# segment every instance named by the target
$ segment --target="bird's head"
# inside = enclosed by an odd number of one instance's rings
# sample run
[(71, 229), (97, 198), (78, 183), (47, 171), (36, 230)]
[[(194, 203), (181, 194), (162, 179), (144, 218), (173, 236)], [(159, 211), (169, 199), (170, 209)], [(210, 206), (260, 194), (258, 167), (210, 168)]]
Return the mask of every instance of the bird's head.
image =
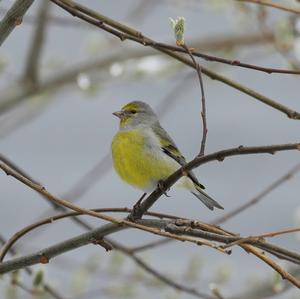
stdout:
[(143, 102), (139, 101), (133, 101), (123, 106), (121, 110), (113, 113), (113, 115), (117, 116), (120, 120), (120, 129), (129, 129), (134, 128), (138, 126), (145, 126), (150, 125), (156, 122), (157, 120), (157, 116), (149, 105)]

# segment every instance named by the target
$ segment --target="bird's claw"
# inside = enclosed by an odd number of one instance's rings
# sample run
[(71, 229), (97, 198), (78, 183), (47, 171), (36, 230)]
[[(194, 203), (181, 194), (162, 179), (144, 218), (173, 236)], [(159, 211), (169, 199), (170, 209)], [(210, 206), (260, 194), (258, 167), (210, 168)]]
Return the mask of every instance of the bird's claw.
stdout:
[(161, 180), (160, 182), (159, 180), (157, 186), (163, 194), (167, 197), (172, 197), (168, 195), (166, 190), (165, 189), (163, 181)]

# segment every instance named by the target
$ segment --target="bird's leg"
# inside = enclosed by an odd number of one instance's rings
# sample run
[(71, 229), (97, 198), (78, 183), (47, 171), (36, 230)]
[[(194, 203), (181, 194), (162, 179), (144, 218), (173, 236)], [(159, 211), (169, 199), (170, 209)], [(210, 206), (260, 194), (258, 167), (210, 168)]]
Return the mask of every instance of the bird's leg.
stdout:
[(159, 180), (157, 184), (157, 186), (160, 190), (166, 197), (170, 197), (167, 193), (167, 191), (165, 189), (163, 180)]
[(146, 195), (148, 193), (143, 193), (143, 194), (135, 204), (133, 207), (133, 210), (136, 210), (140, 205), (142, 201)]

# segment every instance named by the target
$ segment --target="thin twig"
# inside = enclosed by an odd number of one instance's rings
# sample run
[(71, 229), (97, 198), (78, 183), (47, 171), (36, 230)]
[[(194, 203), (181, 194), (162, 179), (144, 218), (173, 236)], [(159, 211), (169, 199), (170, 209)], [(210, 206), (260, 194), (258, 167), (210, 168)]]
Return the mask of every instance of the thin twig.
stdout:
[[(267, 264), (280, 274), (283, 279), (288, 279), (293, 284), (299, 288), (300, 288), (300, 280), (299, 280), (295, 277), (286, 271), (281, 267), (277, 264), (269, 257), (263, 252), (253, 246), (252, 241), (253, 243), (257, 242), (259, 243), (262, 241), (255, 241), (251, 240), (249, 244), (240, 244), (239, 246), (245, 250), (246, 252), (250, 252), (256, 256)], [(187, 234), (195, 236), (202, 236), (203, 232), (201, 231), (189, 228), (188, 230), (184, 227), (183, 226), (179, 227), (174, 225), (169, 225), (166, 227), (167, 231), (175, 232), (176, 231), (177, 232), (181, 230), (183, 234)], [(231, 236), (235, 238), (239, 238), (237, 235), (221, 229), (216, 227), (212, 228), (215, 230), (219, 230), (219, 231), (222, 235), (223, 236), (219, 235), (220, 240), (225, 236)], [(298, 254), (294, 253), (293, 252), (293, 256), (295, 254), (299, 257), (300, 257)], [(264, 242), (263, 242), (265, 246), (268, 243)], [(270, 251), (269, 252), (273, 254), (275, 254)], [(206, 226), (208, 226), (207, 223)], [(212, 236), (216, 234), (211, 235)], [(266, 250), (266, 248), (263, 249)]]
[[(25, 227), (17, 232), (7, 241), (5, 243), (0, 252), (0, 262), (4, 262), (3, 261), (6, 255), (20, 238), (32, 231), (46, 224), (50, 224), (55, 221), (70, 217), (73, 217), (70, 219), (79, 219), (74, 217), (81, 215), (85, 215), (80, 212), (64, 212), (64, 213), (48, 217), (44, 219), (40, 220)], [(123, 208), (101, 208), (97, 209), (92, 209), (90, 210), (98, 213), (103, 212), (130, 213), (133, 209)], [(180, 219), (172, 215), (165, 214), (154, 212), (148, 212), (144, 214), (162, 219), (164, 218), (169, 219)], [(83, 226), (81, 221), (80, 224), (86, 229), (93, 229), (86, 222), (84, 226)], [(130, 251), (141, 251), (141, 248), (137, 248)], [(61, 209), (65, 211), (64, 207)], [(167, 239), (162, 239), (165, 240)]]
[[(228, 253), (214, 244), (206, 241), (207, 240), (195, 240), (192, 238), (183, 237), (164, 232), (159, 229), (154, 228), (130, 221), (126, 219), (122, 219), (113, 217), (100, 213), (95, 212), (89, 209), (83, 208), (77, 205), (71, 203), (63, 199), (59, 198), (55, 196), (45, 189), (42, 185), (34, 183), (27, 178), (18, 173), (13, 169), (4, 163), (0, 161), (0, 168), (8, 175), (12, 176), (18, 180), (32, 189), (45, 196), (50, 200), (58, 204), (73, 210), (73, 211), (80, 212), (84, 214), (108, 221), (116, 225), (118, 229), (124, 226), (138, 229), (149, 232), (154, 234), (171, 238), (182, 241), (188, 241), (194, 243), (198, 245), (205, 245), (223, 253)], [(106, 242), (100, 238), (96, 241), (100, 243), (106, 250), (106, 244), (101, 244), (101, 242)], [(52, 256), (42, 256), (48, 262)]]
[[(253, 70), (258, 71), (269, 74), (285, 74), (300, 75), (300, 71), (298, 70), (283, 69), (273, 68), (264, 67), (256, 65), (241, 62), (241, 61), (236, 59), (232, 60), (219, 57), (202, 53), (197, 51), (193, 48), (188, 50), (190, 50), (190, 55), (201, 58), (207, 61), (212, 62), (218, 62), (220, 63), (229, 65)], [(182, 50), (182, 48), (167, 44), (163, 43), (155, 42), (155, 46), (176, 52), (180, 52), (184, 53), (186, 52)], [(146, 41), (146, 45), (150, 46), (152, 44), (148, 42), (148, 44)]]
[(164, 185), (165, 189), (158, 188), (149, 195), (133, 213), (131, 213), (130, 218), (136, 219), (142, 217), (143, 213), (149, 209), (157, 200), (161, 196), (163, 192), (167, 190), (185, 173), (203, 164), (213, 160), (223, 161), (226, 157), (238, 155), (251, 154), (266, 153), (273, 154), (279, 150), (299, 150), (300, 148), (299, 143), (294, 143), (296, 144), (292, 144), (269, 146), (247, 147), (241, 146), (217, 152), (200, 157), (197, 157), (178, 170), (164, 181)]
[[(58, 204), (69, 208), (73, 210), (109, 221), (118, 225), (124, 225), (148, 231), (148, 232), (178, 239), (178, 237), (169, 235), (158, 230), (148, 228), (127, 220), (115, 218), (86, 209), (80, 207), (69, 202), (54, 196), (39, 184), (35, 183), (18, 173), (3, 162), (0, 161), (0, 168), (8, 174), (11, 175), (29, 187), (45, 196), (50, 200)], [(184, 171), (189, 171), (198, 166), (206, 162), (217, 159), (222, 160), (227, 156), (258, 153), (273, 153), (276, 151), (298, 149), (299, 144), (287, 144), (285, 145), (280, 145), (261, 147), (254, 147), (250, 148), (242, 147), (221, 151), (216, 153), (196, 158), (169, 177), (165, 182), (164, 186), (166, 189), (170, 187), (182, 176)], [(162, 194), (163, 192), (162, 188), (157, 188), (134, 212), (130, 213), (130, 218), (141, 218), (144, 213), (151, 207)], [(204, 244), (214, 248), (216, 247), (212, 244)]]
[(161, 239), (154, 241), (143, 245), (134, 247), (130, 249), (132, 251), (130, 252), (136, 253), (142, 251), (143, 251), (154, 248), (155, 247), (160, 246), (164, 244), (170, 243), (171, 239)]
[(198, 77), (200, 86), (201, 94), (202, 112), (201, 110), (202, 126), (202, 137), (200, 149), (198, 156), (203, 156), (205, 152), (205, 148), (207, 136), (208, 128), (207, 130), (206, 110), (206, 102), (203, 82), (202, 75), (201, 67), (199, 63), (197, 63), (191, 51), (186, 44), (181, 45), (186, 51), (189, 55), (192, 61), (197, 72)]
[[(97, 244), (98, 239), (121, 230), (127, 229), (130, 226), (121, 226), (113, 223), (109, 223), (93, 230), (76, 237), (49, 247), (38, 252), (24, 257), (17, 258), (1, 263), (0, 264), (0, 273), (2, 274), (28, 266), (40, 263), (47, 263), (56, 256), (88, 244)], [(136, 223), (139, 227), (148, 228), (146, 230), (166, 237), (173, 238), (180, 241), (187, 241), (199, 245), (206, 245), (208, 244), (206, 240), (201, 240), (197, 238), (188, 236), (182, 236), (162, 231), (162, 229), (172, 220), (156, 220), (153, 219), (149, 220), (141, 220)], [(228, 253), (226, 251), (211, 243), (210, 242), (212, 248), (224, 253)]]
[[(43, 286), (46, 292), (48, 292), (53, 298), (58, 299), (64, 299), (64, 298), (62, 295), (61, 296), (57, 290), (56, 290), (51, 286), (47, 283), (43, 283)], [(33, 276), (34, 272), (28, 267), (24, 267), (25, 273), (26, 273), (31, 276)], [(4, 245), (6, 242), (5, 238), (0, 234), (0, 243), (2, 243)], [(11, 246), (10, 251), (12, 255), (16, 255), (17, 254), (15, 250)]]
[(225, 222), (228, 220), (244, 211), (250, 207), (256, 204), (266, 197), (266, 195), (267, 195), (274, 190), (293, 177), (296, 173), (300, 171), (300, 163), (299, 163), (278, 179), (253, 198), (238, 207), (227, 213), (223, 216), (212, 221), (213, 224), (217, 225)]
[[(179, 54), (158, 45), (158, 43), (143, 35), (138, 31), (114, 20), (98, 13), (73, 1), (67, 0), (50, 0), (67, 11), (72, 15), (82, 19), (87, 22), (104, 30), (116, 36), (123, 41), (126, 39), (132, 40), (145, 46), (149, 46), (174, 58), (191, 67), (195, 68), (194, 63)], [(222, 82), (266, 104), (286, 114), (290, 119), (300, 119), (300, 113), (294, 111), (289, 108), (270, 99), (236, 82), (203, 67), (202, 72), (211, 78)], [(182, 52), (184, 50), (179, 47)]]
[(147, 273), (150, 273), (155, 277), (161, 281), (175, 289), (175, 290), (183, 292), (194, 296), (198, 298), (211, 299), (215, 299), (215, 297), (209, 295), (204, 293), (200, 292), (194, 288), (188, 287), (180, 283), (176, 282), (164, 275), (159, 272), (150, 266), (141, 259), (134, 254), (133, 255), (131, 250), (128, 250), (124, 247), (120, 247), (122, 248), (122, 252), (129, 255), (136, 263), (138, 265), (143, 269), (147, 271)]
[[(247, 287), (248, 291), (241, 291), (236, 295), (226, 297), (226, 299), (257, 299), (272, 298), (272, 299), (276, 297), (290, 289), (293, 286), (286, 281), (282, 281), (284, 282), (280, 283), (280, 288), (275, 288), (276, 284), (274, 284), (274, 280), (272, 278), (271, 280), (269, 276), (267, 278), (262, 281), (254, 289), (251, 285)], [(298, 277), (300, 276), (300, 268), (298, 267), (289, 267), (289, 271), (293, 276)]]
[[(240, 239), (240, 237), (233, 234), (207, 224), (202, 223), (183, 219), (179, 219), (175, 222), (176, 224), (175, 229), (176, 233), (195, 236), (202, 238), (208, 238), (220, 242), (231, 243)], [(290, 257), (289, 260), (295, 262), (299, 259), (298, 263), (300, 263), (300, 259), (298, 255), (274, 245), (265, 243), (258, 240), (254, 240), (252, 239), (247, 241), (255, 245), (281, 258), (285, 258)], [(181, 226), (187, 224), (193, 227), (198, 227), (202, 229), (208, 230), (213, 229), (211, 230), (215, 233), (213, 234), (189, 228), (187, 229)], [(180, 240), (184, 240), (196, 243), (197, 244), (203, 244), (207, 245), (207, 243), (198, 240), (194, 240), (190, 238), (181, 238), (176, 235), (175, 239)], [(169, 232), (173, 230), (174, 232), (174, 224), (172, 227), (170, 223), (166, 225), (160, 222), (159, 222), (161, 226), (163, 224), (165, 230)], [(228, 239), (228, 237), (225, 238), (218, 235), (217, 234), (221, 233), (226, 235), (233, 236)], [(152, 220), (148, 220), (147, 224), (154, 225), (158, 225)], [(162, 233), (160, 234), (171, 238), (169, 234)], [(215, 245), (211, 246), (211, 244), (208, 245), (215, 248)], [(94, 243), (97, 239), (93, 238)], [(47, 256), (47, 261), (49, 260), (49, 256)], [(60, 219), (63, 217), (59, 217), (56, 219)], [(181, 227), (177, 227), (178, 223)], [(118, 230), (122, 229), (119, 226)], [(46, 254), (43, 254), (44, 259)], [(41, 224), (37, 224), (36, 227), (40, 225)], [(172, 237), (175, 237), (173, 233)], [(89, 228), (89, 226), (86, 227)]]
[(270, 232), (253, 236), (246, 237), (240, 238), (240, 239), (226, 245), (222, 246), (222, 248), (226, 249), (236, 245), (240, 245), (240, 244), (255, 240), (263, 240), (264, 238), (268, 238), (281, 235), (293, 233), (298, 232), (300, 231), (300, 228), (292, 228), (288, 229), (285, 229), (273, 232)]
[[(5, 273), (26, 266), (48, 261), (57, 255), (90, 243), (97, 244), (97, 239), (121, 230), (126, 229), (126, 227), (121, 227), (114, 224), (107, 224), (103, 226), (71, 239), (65, 241), (30, 255), (5, 262), (0, 265), (0, 273)], [(214, 239), (216, 242), (230, 243), (235, 240), (241, 239), (238, 235), (228, 232), (216, 227), (204, 224), (206, 228), (212, 228), (213, 233), (193, 228), (191, 227), (199, 226), (200, 223), (195, 221), (179, 219), (180, 220), (161, 220), (147, 219), (145, 220), (139, 220), (138, 223), (148, 227), (165, 229), (166, 232), (177, 236), (177, 239), (182, 241), (186, 240), (198, 244), (204, 244), (198, 238), (206, 238), (210, 240)], [(298, 254), (268, 243), (256, 240), (252, 240), (247, 244), (240, 244), (241, 247), (257, 256), (273, 268), (285, 278), (300, 288), (300, 282), (284, 270), (270, 258), (261, 253), (255, 246), (276, 255), (282, 252), (292, 257), (300, 263), (300, 256)], [(184, 237), (180, 238), (180, 235), (184, 235)], [(273, 251), (268, 248), (274, 248)], [(185, 226), (189, 224), (189, 228)], [(283, 259), (283, 254), (280, 255)]]
[(274, 8), (288, 12), (299, 14), (300, 14), (300, 10), (296, 8), (289, 7), (283, 4), (275, 3), (271, 1), (267, 0), (236, 0), (234, 1), (242, 2), (246, 2), (250, 3), (257, 4)]
[(39, 64), (45, 39), (46, 28), (48, 19), (50, 4), (52, 3), (47, 0), (43, 0), (38, 4), (40, 5), (34, 30), (32, 39), (27, 58), (23, 76), (23, 80), (27, 83), (34, 85), (36, 85), (38, 81), (39, 77)]
[[(111, 154), (107, 152), (102, 159), (85, 174), (79, 179), (77, 183), (67, 191), (60, 196), (72, 202), (75, 202), (79, 199), (95, 184), (111, 169), (111, 165), (110, 158)], [(171, 111), (170, 106), (173, 106), (175, 104), (176, 100), (180, 98), (180, 94), (184, 92), (186, 84), (187, 79), (191, 78), (189, 74), (183, 76), (183, 78), (180, 74), (181, 81), (175, 83), (174, 85), (168, 92), (160, 102), (155, 109), (158, 113), (160, 119), (164, 117), (167, 113)], [(39, 218), (44, 217), (49, 214), (50, 211), (45, 211)], [(57, 205), (56, 205), (56, 207), (62, 207)], [(50, 205), (53, 206), (53, 203)], [(1, 160), (1, 153), (0, 158)]]
[[(76, 29), (90, 29), (88, 25), (86, 24), (81, 23), (78, 21), (79, 20), (66, 18), (55, 15), (50, 15), (48, 16), (49, 24), (52, 26), (58, 26), (62, 28), (60, 29), (68, 28), (72, 27), (72, 28), (76, 27)], [(37, 21), (37, 17), (34, 15), (30, 14), (26, 14), (23, 18), (22, 23), (25, 24), (35, 25)], [(4, 15), (7, 13), (7, 9), (3, 7), (0, 7), (0, 15)]]
[[(275, 248), (274, 244), (270, 246), (269, 244), (267, 248), (265, 242), (264, 244), (260, 244), (259, 246), (264, 248), (268, 251), (270, 247), (271, 249), (270, 253), (278, 255), (277, 251), (281, 248)], [(282, 269), (275, 264), (274, 266), (274, 263), (271, 259), (271, 262), (268, 258), (264, 258), (269, 260), (268, 264), (272, 265), (280, 272), (282, 276), (287, 277), (289, 277), (290, 280), (293, 277), (285, 276), (289, 274), (287, 273), (281, 271)], [(49, 255), (46, 255), (44, 251), (41, 256), (39, 261), (42, 262), (48, 262), (49, 260)], [(195, 240), (189, 238), (185, 238), (184, 240), (188, 240), (192, 242), (196, 242), (196, 244), (204, 244), (201, 240), (200, 243), (199, 242), (199, 240), (195, 241)], [(293, 255), (297, 258), (296, 255), (281, 249), (281, 252), (280, 256), (283, 257), (282, 255), (283, 253)], [(184, 229), (183, 231), (185, 234), (190, 233), (195, 230), (188, 229), (190, 230), (188, 230)], [(93, 237), (90, 241), (96, 244), (98, 239)], [(196, 222), (192, 222), (194, 227), (195, 226), (199, 226), (200, 222), (194, 223)], [(220, 229), (216, 228), (212, 229), (216, 232), (221, 231)], [(180, 223), (184, 223), (189, 220), (180, 220)], [(204, 227), (209, 227), (209, 225), (205, 225)], [(153, 220), (149, 222), (153, 224)], [(219, 236), (217, 240), (221, 240)], [(228, 243), (227, 239), (225, 243)], [(203, 235), (203, 232), (200, 234)], [(256, 253), (256, 255), (258, 254), (260, 253)], [(180, 241), (180, 238), (176, 238), (179, 239)], [(89, 226), (86, 227), (89, 228)], [(120, 228), (121, 227), (117, 228), (120, 229)], [(167, 227), (164, 228), (167, 229)], [(196, 233), (199, 234), (199, 232)], [(235, 240), (237, 240), (236, 237)], [(253, 242), (253, 240), (250, 241)], [(56, 253), (57, 255), (57, 250)]]
[[(186, 50), (184, 48), (177, 46), (177, 47), (169, 44), (157, 42), (145, 36), (140, 32), (139, 32), (134, 29), (106, 17), (72, 1), (68, 0), (50, 0), (59, 6), (71, 13), (72, 15), (82, 19), (87, 22), (104, 30), (111, 33), (117, 37), (122, 41), (128, 39), (142, 44), (145, 46), (150, 46), (154, 48), (159, 48), (168, 50), (176, 52), (186, 53)], [(229, 65), (234, 66), (251, 69), (258, 71), (264, 72), (269, 74), (274, 73), (289, 74), (300, 75), (300, 71), (294, 70), (289, 70), (263, 67), (255, 65), (240, 62), (239, 60), (231, 60), (210, 55), (198, 52), (194, 50), (190, 51), (191, 55), (199, 57), (204, 59), (208, 61), (213, 61), (218, 62)], [(106, 24), (118, 30), (116, 31), (105, 25)], [(93, 19), (99, 19), (102, 23), (97, 22)]]
[[(214, 299), (214, 298), (204, 293), (197, 291), (196, 289), (190, 288), (182, 284), (176, 282), (154, 269), (140, 258), (134, 254), (133, 250), (124, 246), (120, 244), (115, 241), (109, 241), (113, 246), (113, 247), (129, 257), (143, 269), (148, 273), (152, 275), (164, 283), (175, 289), (192, 295), (198, 298), (210, 299)], [(14, 251), (12, 247), (15, 242), (22, 236), (32, 230), (44, 224), (51, 223), (56, 220), (71, 216), (72, 217), (81, 214), (77, 212), (70, 212), (48, 218), (31, 225), (23, 229), (17, 233), (7, 242), (2, 238), (2, 242), (6, 245), (2, 248), (0, 261), (2, 261), (7, 251)], [(94, 211), (101, 212), (129, 212), (132, 210), (125, 208), (124, 209), (118, 208), (113, 209), (97, 209)], [(166, 217), (173, 219), (177, 217), (172, 216), (158, 213), (147, 213), (150, 215), (161, 218)], [(89, 230), (93, 229), (93, 227), (85, 223), (85, 228)], [(53, 296), (58, 299), (62, 299), (63, 298)], [(49, 286), (45, 285), (45, 289)], [(30, 269), (26, 267), (25, 269)], [(1, 242), (1, 235), (0, 240)]]

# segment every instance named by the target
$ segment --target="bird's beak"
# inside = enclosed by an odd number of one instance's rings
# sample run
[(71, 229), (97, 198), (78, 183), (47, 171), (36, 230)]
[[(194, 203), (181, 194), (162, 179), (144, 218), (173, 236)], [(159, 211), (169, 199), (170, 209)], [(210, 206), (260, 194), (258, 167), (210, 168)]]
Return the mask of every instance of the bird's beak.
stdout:
[(117, 111), (115, 112), (111, 113), (119, 118), (122, 119), (123, 115), (124, 117), (124, 112), (122, 111)]

